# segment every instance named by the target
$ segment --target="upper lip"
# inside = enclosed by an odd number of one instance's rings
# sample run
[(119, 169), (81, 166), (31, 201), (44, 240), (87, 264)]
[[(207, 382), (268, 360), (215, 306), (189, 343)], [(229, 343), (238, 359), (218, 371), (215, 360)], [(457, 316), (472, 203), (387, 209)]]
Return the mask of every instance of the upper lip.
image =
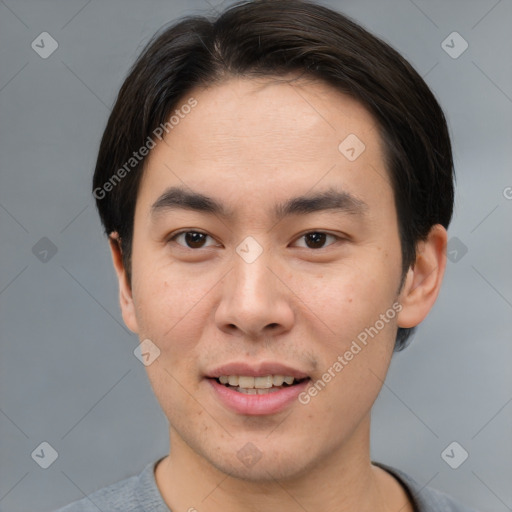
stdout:
[(232, 375), (239, 376), (246, 376), (261, 377), (271, 375), (280, 375), (293, 377), (298, 380), (310, 377), (307, 374), (299, 370), (283, 364), (276, 362), (244, 363), (246, 362), (230, 362), (232, 363), (227, 363), (210, 370), (206, 375), (207, 378), (218, 378), (223, 375), (228, 376)]

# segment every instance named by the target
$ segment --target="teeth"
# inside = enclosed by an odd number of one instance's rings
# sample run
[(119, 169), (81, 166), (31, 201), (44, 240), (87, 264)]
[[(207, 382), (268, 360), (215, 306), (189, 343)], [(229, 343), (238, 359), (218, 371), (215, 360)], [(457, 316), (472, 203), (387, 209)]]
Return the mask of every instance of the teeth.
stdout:
[(271, 388), (273, 384), (273, 378), (270, 374), (269, 376), (261, 377), (256, 377), (254, 380), (254, 387), (260, 389), (264, 389)]
[(249, 394), (253, 395), (255, 394), (262, 395), (272, 393), (274, 392), (279, 391), (280, 388), (274, 387), (276, 388), (262, 389), (257, 389), (251, 388), (253, 389), (248, 389), (240, 387), (236, 388), (237, 389), (235, 390), (244, 394)]
[(280, 375), (276, 375), (274, 376), (273, 377), (273, 385), (276, 386), (280, 386), (283, 384), (284, 380), (284, 376)]
[(255, 387), (255, 378), (250, 376), (239, 376), (238, 379), (238, 383), (239, 387), (250, 389)]
[(269, 375), (260, 377), (229, 375), (230, 376), (223, 375), (219, 377), (220, 384), (229, 384), (229, 386), (236, 387), (238, 391), (245, 392), (248, 394), (265, 394), (260, 392), (272, 389), (274, 387), (280, 387), (285, 383), (288, 385), (292, 385), (296, 379), (290, 376), (276, 375)]

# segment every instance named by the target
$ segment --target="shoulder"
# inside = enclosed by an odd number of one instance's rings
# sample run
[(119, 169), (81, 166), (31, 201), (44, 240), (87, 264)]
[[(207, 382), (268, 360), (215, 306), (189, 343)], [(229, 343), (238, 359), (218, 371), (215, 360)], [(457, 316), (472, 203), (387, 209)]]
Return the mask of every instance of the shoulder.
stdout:
[(401, 483), (408, 493), (412, 502), (416, 512), (477, 512), (476, 510), (464, 505), (445, 493), (439, 491), (432, 488), (421, 485), (405, 472), (381, 463), (371, 462), (389, 472)]
[(138, 476), (133, 476), (98, 490), (81, 499), (70, 504), (54, 512), (98, 512), (98, 510), (107, 511), (120, 511), (133, 512), (142, 510), (134, 498), (134, 490), (138, 485)]
[(103, 512), (169, 512), (162, 499), (156, 484), (154, 477), (154, 467), (157, 462), (152, 462), (146, 466), (140, 474), (125, 479), (95, 491), (83, 498), (67, 505), (54, 512), (98, 512), (99, 509)]

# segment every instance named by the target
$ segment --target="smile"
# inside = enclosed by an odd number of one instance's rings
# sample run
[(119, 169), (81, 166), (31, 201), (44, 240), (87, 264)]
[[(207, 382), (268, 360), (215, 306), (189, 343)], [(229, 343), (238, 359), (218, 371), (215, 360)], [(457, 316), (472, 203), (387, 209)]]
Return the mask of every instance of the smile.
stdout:
[(286, 387), (292, 386), (306, 379), (296, 379), (292, 376), (274, 375), (268, 375), (260, 377), (231, 375), (222, 375), (216, 380), (221, 384), (228, 388), (238, 392), (250, 395), (263, 395), (276, 392)]

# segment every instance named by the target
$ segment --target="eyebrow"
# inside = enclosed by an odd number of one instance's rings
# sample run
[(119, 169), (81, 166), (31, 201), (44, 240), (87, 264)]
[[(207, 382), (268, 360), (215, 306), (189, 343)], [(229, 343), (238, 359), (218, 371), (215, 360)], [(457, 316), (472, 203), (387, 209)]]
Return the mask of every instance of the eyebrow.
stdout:
[[(276, 220), (280, 220), (286, 217), (294, 215), (305, 215), (325, 211), (332, 211), (354, 215), (364, 215), (368, 208), (367, 204), (348, 192), (335, 189), (331, 187), (325, 191), (310, 193), (300, 196), (291, 198), (274, 206), (273, 215)], [(191, 191), (182, 186), (174, 186), (167, 189), (151, 206), (151, 216), (155, 217), (169, 210), (181, 209), (195, 211), (230, 219), (234, 218), (234, 212), (228, 209), (220, 202), (199, 192)]]

